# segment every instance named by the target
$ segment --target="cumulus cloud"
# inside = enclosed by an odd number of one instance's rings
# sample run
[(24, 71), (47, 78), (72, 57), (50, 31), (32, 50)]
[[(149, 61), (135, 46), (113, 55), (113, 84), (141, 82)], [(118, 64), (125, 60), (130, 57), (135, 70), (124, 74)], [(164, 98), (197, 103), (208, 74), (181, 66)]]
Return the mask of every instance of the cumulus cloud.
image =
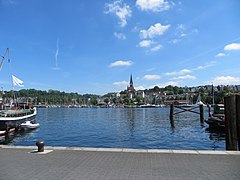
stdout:
[(162, 25), (159, 23), (157, 23), (149, 27), (149, 29), (145, 30), (140, 30), (140, 35), (139, 33), (140, 38), (145, 39), (150, 38), (154, 38), (155, 36), (159, 36), (164, 34), (166, 30), (167, 31), (169, 29), (170, 25)]
[(240, 50), (240, 43), (231, 43), (233, 44), (229, 44), (224, 47), (224, 50), (228, 51), (235, 50)]
[(115, 82), (112, 84), (120, 86), (125, 85), (129, 84), (128, 83), (127, 81), (122, 81), (118, 82)]
[(120, 33), (114, 32), (114, 36), (118, 39), (121, 40), (125, 40), (126, 38), (126, 36), (122, 33)]
[(141, 40), (143, 41), (139, 42), (139, 46), (142, 47), (149, 47), (153, 44), (152, 40)]
[(219, 53), (215, 56), (217, 57), (221, 57), (228, 56), (224, 53)]
[(187, 69), (183, 69), (179, 71), (169, 72), (168, 72), (164, 74), (170, 76), (177, 75), (181, 75), (185, 74), (190, 73), (193, 71), (188, 69)]
[(161, 78), (160, 75), (145, 75), (144, 78), (146, 80), (157, 80)]
[(183, 75), (185, 76), (180, 76), (172, 78), (172, 80), (180, 80), (187, 79), (194, 80), (197, 78), (195, 76), (189, 75)]
[(136, 6), (143, 11), (148, 11), (159, 12), (164, 11), (170, 9), (171, 5), (170, 3), (164, 0), (137, 0), (136, 2)]
[(109, 67), (123, 66), (130, 66), (134, 63), (131, 61), (126, 61), (118, 60), (120, 61), (116, 61), (110, 64)]
[(125, 27), (127, 24), (127, 18), (131, 17), (132, 13), (132, 11), (130, 7), (130, 6), (125, 3), (122, 2), (122, 0), (117, 0), (112, 3), (109, 3), (105, 4), (105, 13), (107, 14), (112, 13), (116, 15), (119, 19), (119, 24), (121, 27)]
[(214, 78), (211, 82), (212, 82), (216, 85), (227, 85), (240, 84), (240, 77), (224, 76), (218, 76)]

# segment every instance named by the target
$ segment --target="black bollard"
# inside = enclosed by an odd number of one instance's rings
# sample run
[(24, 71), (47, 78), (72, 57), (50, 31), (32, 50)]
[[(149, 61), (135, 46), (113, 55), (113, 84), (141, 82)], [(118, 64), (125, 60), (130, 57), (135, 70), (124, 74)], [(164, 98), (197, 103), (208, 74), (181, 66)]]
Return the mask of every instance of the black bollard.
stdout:
[(36, 146), (38, 147), (38, 152), (44, 152), (44, 142), (45, 141), (41, 140), (36, 142)]

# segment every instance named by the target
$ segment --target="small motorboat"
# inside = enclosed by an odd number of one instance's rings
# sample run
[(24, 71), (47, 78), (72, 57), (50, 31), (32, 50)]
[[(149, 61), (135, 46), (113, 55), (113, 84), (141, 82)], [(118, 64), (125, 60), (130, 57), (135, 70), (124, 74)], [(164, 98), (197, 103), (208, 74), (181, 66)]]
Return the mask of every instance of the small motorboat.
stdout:
[(26, 121), (19, 126), (23, 129), (35, 129), (39, 127), (40, 126), (39, 123), (34, 123), (30, 121)]
[(0, 131), (0, 136), (4, 136), (5, 135), (7, 131), (5, 129), (4, 131)]

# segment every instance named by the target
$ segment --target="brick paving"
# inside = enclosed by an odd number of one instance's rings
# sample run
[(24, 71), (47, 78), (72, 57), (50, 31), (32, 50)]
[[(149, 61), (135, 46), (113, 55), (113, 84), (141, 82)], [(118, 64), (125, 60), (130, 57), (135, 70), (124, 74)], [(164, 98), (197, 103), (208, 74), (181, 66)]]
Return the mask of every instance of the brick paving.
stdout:
[(165, 153), (124, 152), (93, 151), (68, 149), (53, 149), (53, 151), (46, 154), (29, 153), (34, 149), (24, 148), (4, 148), (0, 147), (0, 180), (162, 180), (193, 180), (224, 180), (228, 179), (235, 180), (240, 180), (240, 157), (239, 153), (233, 154), (232, 155), (222, 153), (216, 154), (206, 153), (204, 154), (186, 153)]

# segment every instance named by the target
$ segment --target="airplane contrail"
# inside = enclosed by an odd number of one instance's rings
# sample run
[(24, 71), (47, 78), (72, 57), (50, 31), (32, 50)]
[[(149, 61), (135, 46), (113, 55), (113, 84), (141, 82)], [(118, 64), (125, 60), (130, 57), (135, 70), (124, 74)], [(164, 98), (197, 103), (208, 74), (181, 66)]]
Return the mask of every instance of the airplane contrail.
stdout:
[(55, 55), (55, 68), (58, 69), (59, 69), (58, 66), (58, 61), (59, 47), (59, 39), (57, 39), (57, 47)]

